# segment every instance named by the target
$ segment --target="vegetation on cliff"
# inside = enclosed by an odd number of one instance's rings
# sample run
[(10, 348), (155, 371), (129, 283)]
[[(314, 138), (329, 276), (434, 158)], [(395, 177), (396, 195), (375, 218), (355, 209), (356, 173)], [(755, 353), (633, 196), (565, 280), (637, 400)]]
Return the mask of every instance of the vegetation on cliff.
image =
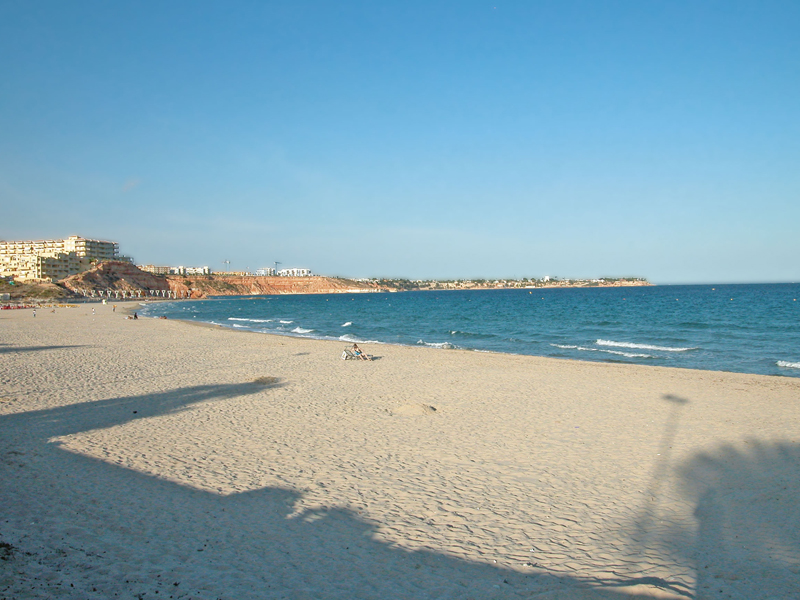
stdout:
[(38, 300), (45, 301), (56, 300), (71, 296), (70, 292), (58, 284), (45, 282), (37, 283), (22, 283), (0, 279), (0, 294), (8, 293), (11, 300), (17, 302), (29, 300)]

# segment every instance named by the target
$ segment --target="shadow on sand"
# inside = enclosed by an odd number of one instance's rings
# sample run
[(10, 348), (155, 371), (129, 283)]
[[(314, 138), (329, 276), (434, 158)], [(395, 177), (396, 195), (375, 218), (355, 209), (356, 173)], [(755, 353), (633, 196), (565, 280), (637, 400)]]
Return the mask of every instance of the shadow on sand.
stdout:
[[(4, 473), (0, 499), (3, 506), (16, 506), (16, 523), (47, 523), (38, 535), (49, 537), (51, 546), (34, 559), (59, 561), (60, 569), (73, 578), (62, 583), (101, 594), (108, 582), (126, 581), (126, 591), (133, 597), (254, 598), (504, 598), (589, 599), (637, 597), (636, 591), (619, 589), (644, 584), (684, 597), (692, 597), (691, 591), (657, 578), (603, 579), (557, 576), (546, 572), (526, 573), (457, 559), (432, 551), (410, 551), (376, 540), (375, 526), (348, 509), (333, 508), (296, 514), (293, 508), (301, 495), (297, 490), (272, 487), (224, 497), (61, 450), (52, 438), (190, 409), (196, 403), (248, 397), (266, 386), (250, 382), (238, 385), (195, 386), (153, 395), (110, 399), (6, 416), (0, 419), (0, 468)], [(752, 454), (723, 449), (717, 455), (699, 456), (683, 467), (687, 495), (696, 499), (699, 529), (695, 532), (676, 531), (668, 541), (695, 563), (701, 576), (696, 598), (717, 597), (720, 579), (725, 581), (724, 590), (750, 598), (764, 597), (752, 592), (765, 577), (787, 577), (782, 565), (785, 557), (797, 557), (800, 527), (796, 499), (787, 497), (785, 479), (800, 477), (799, 448), (754, 445)], [(17, 506), (35, 493), (42, 494), (35, 505)], [(790, 584), (785, 584), (786, 597), (799, 597)], [(752, 577), (752, 582), (735, 578), (738, 573)]]
[(800, 479), (800, 445), (793, 443), (766, 443), (751, 439), (744, 444), (747, 448), (723, 446), (710, 453), (699, 454), (680, 468), (685, 494), (695, 505), (696, 531), (677, 531), (671, 542), (675, 548), (681, 548), (697, 569), (696, 599), (725, 598), (800, 598), (800, 502), (797, 496), (797, 483)]
[[(752, 439), (743, 443), (744, 448), (724, 445), (709, 453), (699, 453), (676, 467), (671, 464), (673, 444), (680, 428), (681, 414), (689, 399), (667, 394), (662, 396), (669, 408), (650, 483), (644, 494), (645, 502), (629, 532), (633, 546), (643, 553), (657, 546), (692, 566), (696, 573), (695, 599), (702, 600), (717, 598), (800, 598), (800, 503), (796, 497), (797, 483), (800, 479), (800, 445), (793, 443), (767, 443)], [(681, 495), (694, 506), (695, 527), (689, 528), (673, 523), (662, 526), (658, 504), (668, 479), (676, 476), (679, 482)]]
[(27, 347), (19, 346), (12, 346), (4, 344), (0, 344), (0, 354), (5, 353), (33, 352), (69, 348), (75, 348), (86, 347), (79, 345), (66, 345), (44, 346), (31, 346)]

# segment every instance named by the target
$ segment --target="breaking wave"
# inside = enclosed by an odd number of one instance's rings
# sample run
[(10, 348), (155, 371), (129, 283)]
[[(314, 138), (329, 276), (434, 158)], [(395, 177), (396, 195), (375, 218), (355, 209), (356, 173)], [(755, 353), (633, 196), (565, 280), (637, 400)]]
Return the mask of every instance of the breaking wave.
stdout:
[(467, 331), (457, 330), (450, 330), (449, 333), (450, 335), (477, 339), (489, 339), (498, 337), (493, 333), (479, 333)]
[(602, 346), (618, 347), (636, 349), (651, 350), (669, 352), (683, 352), (698, 349), (695, 347), (674, 347), (658, 346), (646, 344), (641, 344), (626, 342), (620, 342), (609, 340), (598, 339), (595, 343)]
[(310, 333), (314, 331), (313, 329), (306, 329), (299, 327), (297, 327), (291, 330), (293, 333), (304, 334)]
[(385, 343), (375, 340), (367, 340), (359, 339), (350, 335), (346, 334), (338, 337), (339, 340), (348, 342), (357, 343), (361, 343), (368, 344), (366, 343), (374, 344), (378, 344)]
[(550, 344), (552, 346), (564, 349), (573, 349), (581, 351), (599, 352), (623, 356), (629, 358), (657, 358), (651, 355), (639, 353), (632, 353), (628, 352), (585, 347), (574, 345)]
[(238, 321), (258, 323), (268, 323), (274, 321), (271, 319), (250, 319), (246, 318), (228, 317), (228, 320), (233, 321)]
[(780, 367), (789, 368), (800, 369), (800, 362), (776, 361), (776, 365)]
[(447, 342), (439, 343), (434, 343), (426, 342), (421, 339), (417, 341), (417, 345), (423, 345), (429, 347), (439, 348), (444, 349), (457, 349), (458, 347), (451, 343)]

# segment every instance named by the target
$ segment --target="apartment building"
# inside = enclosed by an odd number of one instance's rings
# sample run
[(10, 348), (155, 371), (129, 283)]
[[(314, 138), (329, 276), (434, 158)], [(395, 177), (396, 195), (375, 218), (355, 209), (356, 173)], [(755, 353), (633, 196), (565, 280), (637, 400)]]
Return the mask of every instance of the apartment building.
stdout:
[(89, 269), (93, 263), (114, 260), (132, 261), (127, 257), (120, 256), (118, 243), (109, 241), (87, 239), (77, 236), (72, 236), (61, 240), (13, 241), (0, 241), (0, 276), (9, 276), (19, 281), (33, 280), (56, 281)]
[(136, 265), (140, 270), (152, 273), (158, 275), (165, 275), (170, 274), (171, 266), (162, 266), (149, 264), (147, 265)]
[(277, 275), (283, 277), (305, 277), (313, 275), (310, 269), (302, 268), (288, 268), (286, 269), (282, 269), (277, 272)]
[(160, 266), (149, 264), (151, 265), (137, 265), (140, 270), (159, 275), (165, 275), (169, 274), (178, 275), (210, 275), (212, 270), (207, 266), (196, 267), (174, 266)]

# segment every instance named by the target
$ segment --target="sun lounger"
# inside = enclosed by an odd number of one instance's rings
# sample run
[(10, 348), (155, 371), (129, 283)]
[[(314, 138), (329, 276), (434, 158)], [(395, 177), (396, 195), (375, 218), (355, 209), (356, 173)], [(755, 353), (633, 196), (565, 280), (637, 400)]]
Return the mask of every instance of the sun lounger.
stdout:
[(365, 353), (360, 356), (354, 352), (348, 347), (343, 350), (341, 357), (344, 360), (372, 360), (373, 358), (372, 356)]

